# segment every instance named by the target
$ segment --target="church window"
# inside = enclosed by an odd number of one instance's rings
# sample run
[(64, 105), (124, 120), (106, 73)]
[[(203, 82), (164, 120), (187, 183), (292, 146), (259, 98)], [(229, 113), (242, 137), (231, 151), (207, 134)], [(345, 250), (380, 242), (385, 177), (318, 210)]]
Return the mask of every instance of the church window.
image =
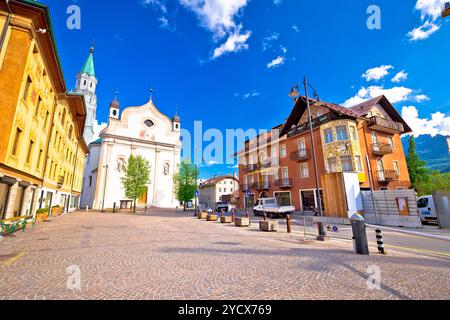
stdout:
[(150, 128), (154, 126), (154, 125), (153, 121), (152, 121), (148, 119), (149, 120), (145, 120), (144, 122), (146, 126)]

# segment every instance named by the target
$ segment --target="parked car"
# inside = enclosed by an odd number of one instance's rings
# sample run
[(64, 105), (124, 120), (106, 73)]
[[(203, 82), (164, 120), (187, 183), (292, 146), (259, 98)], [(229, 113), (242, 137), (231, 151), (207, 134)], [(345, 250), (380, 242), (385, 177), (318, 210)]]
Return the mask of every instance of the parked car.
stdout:
[(429, 222), (437, 222), (438, 220), (436, 209), (434, 203), (433, 196), (429, 195), (431, 196), (424, 196), (419, 198), (417, 202), (418, 204), (418, 208), (421, 220), (423, 224), (427, 224)]
[(216, 210), (217, 212), (221, 212), (223, 210), (224, 212), (228, 212), (229, 210), (229, 204), (225, 202), (219, 202), (217, 203), (216, 204)]
[(294, 213), (296, 207), (290, 206), (279, 206), (275, 198), (263, 198), (256, 201), (254, 209), (254, 214), (257, 216), (263, 216), (265, 212), (270, 218), (275, 218), (275, 217), (279, 218), (284, 217), (288, 214)]

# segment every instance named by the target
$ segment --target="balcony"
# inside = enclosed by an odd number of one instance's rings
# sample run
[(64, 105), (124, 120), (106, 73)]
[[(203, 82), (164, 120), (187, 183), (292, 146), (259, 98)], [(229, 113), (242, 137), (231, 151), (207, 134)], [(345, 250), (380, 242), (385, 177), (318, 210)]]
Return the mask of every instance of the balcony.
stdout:
[(243, 166), (243, 171), (245, 172), (249, 172), (254, 171), (258, 169), (258, 165), (256, 164), (251, 164)]
[(270, 190), (270, 183), (267, 181), (264, 181), (260, 182), (252, 183), (251, 188), (259, 191)]
[(243, 185), (239, 185), (240, 191), (244, 192), (248, 190), (250, 189), (248, 188), (250, 188), (248, 184), (241, 184)]
[(392, 134), (399, 133), (403, 133), (404, 131), (404, 127), (402, 123), (393, 121), (379, 117), (371, 117), (369, 120), (369, 128), (373, 129), (374, 130), (385, 132)]
[(274, 186), (281, 188), (292, 188), (293, 186), (293, 180), (288, 178), (283, 179), (275, 180)]
[(291, 160), (296, 161), (306, 161), (310, 159), (310, 150), (306, 149), (303, 149), (299, 150), (292, 152), (290, 156)]
[(372, 150), (373, 154), (379, 156), (383, 156), (388, 154), (392, 154), (394, 150), (392, 145), (391, 144), (375, 143), (376, 144), (372, 144)]
[(382, 170), (384, 171), (379, 171), (377, 172), (378, 182), (381, 183), (388, 183), (394, 181), (398, 181), (399, 179), (399, 175), (396, 171), (392, 170)]

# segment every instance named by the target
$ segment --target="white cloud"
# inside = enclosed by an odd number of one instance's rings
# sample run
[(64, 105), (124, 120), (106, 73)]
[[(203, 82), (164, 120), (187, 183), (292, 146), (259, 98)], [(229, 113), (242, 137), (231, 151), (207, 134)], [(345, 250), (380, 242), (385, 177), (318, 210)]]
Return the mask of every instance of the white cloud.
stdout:
[(389, 74), (389, 70), (394, 68), (390, 65), (382, 65), (382, 66), (369, 69), (361, 76), (367, 81), (376, 80), (376, 81), (380, 80)]
[(345, 101), (342, 105), (346, 107), (351, 107), (358, 104), (373, 98), (383, 95), (385, 95), (391, 103), (396, 103), (408, 100), (411, 93), (413, 93), (413, 90), (402, 86), (398, 87), (394, 87), (389, 89), (385, 89), (384, 87), (380, 86), (372, 86), (368, 87), (362, 87), (355, 96)]
[(300, 28), (296, 25), (295, 24), (291, 26), (294, 31), (298, 33), (299, 31), (300, 33)]
[(247, 93), (243, 95), (243, 99), (245, 100), (252, 97), (260, 96), (260, 93), (258, 92), (249, 92), (251, 93)]
[(107, 123), (99, 123), (98, 120), (95, 120), (93, 127), (94, 133), (93, 137), (93, 141), (86, 141), (88, 144), (99, 139), (99, 134), (100, 136), (101, 131), (107, 127)]
[(272, 47), (273, 42), (277, 41), (279, 38), (280, 34), (276, 32), (273, 32), (264, 38), (262, 43), (263, 51), (265, 51), (270, 48)]
[(420, 95), (416, 95), (414, 98), (414, 100), (419, 103), (420, 103), (424, 101), (429, 101), (430, 99), (429, 97), (423, 94), (418, 94)]
[(431, 18), (434, 21), (440, 17), (443, 5), (449, 0), (418, 0), (415, 6), (416, 10), (421, 12), (421, 19), (424, 20), (427, 18)]
[(404, 106), (402, 109), (402, 117), (411, 128), (413, 131), (413, 133), (416, 137), (422, 135), (428, 135), (435, 136), (439, 134), (444, 135), (450, 135), (450, 117), (446, 117), (444, 113), (438, 112), (431, 115), (431, 119), (420, 118), (418, 112), (417, 108), (414, 106)]
[(247, 4), (249, 0), (179, 0), (179, 3), (196, 14), (202, 26), (213, 33), (213, 37), (214, 41), (218, 41), (226, 37), (228, 37), (224, 43), (214, 50), (213, 58), (217, 58), (228, 52), (236, 52), (248, 48), (247, 40), (248, 40), (252, 32), (248, 31), (241, 33), (242, 25), (237, 23), (235, 20), (243, 9)]
[(165, 0), (141, 0), (141, 5), (145, 7), (151, 6), (156, 8), (166, 14), (167, 12), (167, 8), (165, 2)]
[(381, 86), (371, 86), (367, 87), (361, 87), (357, 94), (341, 104), (345, 107), (351, 107), (371, 99), (384, 95), (393, 104), (406, 101), (414, 101), (419, 103), (430, 100), (430, 98), (423, 94), (414, 95), (414, 90), (403, 86), (400, 86), (389, 88), (388, 89)]
[(408, 76), (408, 73), (405, 72), (405, 70), (401, 70), (403, 71), (398, 72), (392, 79), (391, 81), (395, 83), (399, 83), (403, 81), (407, 80)]
[(285, 62), (285, 57), (281, 56), (279, 56), (273, 60), (269, 63), (267, 64), (267, 68), (271, 69), (274, 68), (278, 67), (284, 64)]
[(225, 54), (228, 53), (233, 52), (237, 52), (243, 50), (248, 49), (248, 44), (246, 43), (248, 39), (251, 35), (250, 31), (245, 32), (244, 34), (240, 34), (240, 28), (238, 28), (235, 33), (230, 34), (228, 38), (225, 43), (224, 43), (214, 50), (213, 57), (214, 59), (220, 57)]
[(415, 41), (427, 39), (428, 38), (434, 33), (440, 29), (440, 26), (436, 25), (435, 23), (430, 21), (426, 21), (425, 23), (409, 32), (408, 32), (407, 36), (409, 37), (411, 41)]
[(440, 18), (443, 6), (447, 0), (417, 0), (415, 7), (415, 10), (421, 12), (421, 19), (424, 23), (420, 26), (415, 28), (406, 34), (411, 41), (416, 41), (423, 40), (428, 38), (434, 33), (440, 29), (440, 25), (434, 23)]

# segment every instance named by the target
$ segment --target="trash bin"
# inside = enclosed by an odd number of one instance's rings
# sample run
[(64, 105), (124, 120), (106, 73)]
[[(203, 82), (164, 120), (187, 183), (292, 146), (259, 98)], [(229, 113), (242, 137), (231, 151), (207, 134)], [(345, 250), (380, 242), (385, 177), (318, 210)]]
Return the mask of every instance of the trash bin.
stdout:
[(355, 250), (357, 254), (365, 255), (369, 255), (369, 250), (367, 237), (366, 230), (366, 226), (364, 218), (360, 215), (356, 214), (351, 217), (351, 221), (354, 241)]

